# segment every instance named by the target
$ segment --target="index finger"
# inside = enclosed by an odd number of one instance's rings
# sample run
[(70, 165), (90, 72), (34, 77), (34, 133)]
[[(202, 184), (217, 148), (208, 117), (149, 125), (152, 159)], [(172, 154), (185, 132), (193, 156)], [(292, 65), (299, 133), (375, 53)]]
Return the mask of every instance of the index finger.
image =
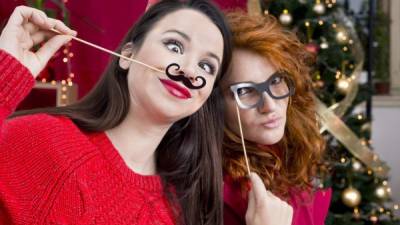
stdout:
[(11, 15), (7, 24), (19, 26), (22, 25), (28, 20), (37, 25), (41, 27), (45, 26), (45, 20), (47, 16), (46, 16), (44, 12), (40, 11), (40, 10), (25, 6), (17, 6)]
[(34, 8), (23, 6), (18, 6), (14, 11), (11, 16), (8, 22), (9, 25), (17, 26), (21, 26), (22, 25), (27, 21), (29, 21), (35, 25), (42, 29), (48, 30), (52, 28), (56, 28), (63, 33), (72, 35), (76, 35), (76, 32), (67, 27), (65, 24), (58, 20), (52, 19), (53, 18), (48, 18), (46, 14), (44, 12)]
[(50, 18), (47, 20), (49, 27), (50, 31), (52, 28), (58, 31), (62, 34), (69, 34), (74, 36), (76, 35), (76, 31), (71, 30), (70, 28), (65, 25), (62, 21)]

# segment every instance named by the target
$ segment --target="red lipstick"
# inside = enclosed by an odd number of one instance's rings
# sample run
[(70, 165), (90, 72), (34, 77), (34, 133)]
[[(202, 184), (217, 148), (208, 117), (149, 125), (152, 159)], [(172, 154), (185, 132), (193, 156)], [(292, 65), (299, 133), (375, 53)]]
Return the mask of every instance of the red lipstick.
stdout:
[(160, 79), (160, 80), (163, 85), (167, 90), (170, 94), (178, 98), (183, 99), (187, 99), (191, 98), (191, 94), (190, 93), (186, 88), (180, 86), (173, 81), (166, 79)]

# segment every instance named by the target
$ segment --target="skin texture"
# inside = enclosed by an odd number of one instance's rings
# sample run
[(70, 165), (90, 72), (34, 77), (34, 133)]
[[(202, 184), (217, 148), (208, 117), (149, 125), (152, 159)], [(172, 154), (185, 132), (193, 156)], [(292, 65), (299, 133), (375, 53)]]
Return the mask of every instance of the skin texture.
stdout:
[[(262, 108), (240, 109), (240, 113), (244, 137), (246, 140), (263, 145), (271, 145), (276, 143), (282, 139), (284, 133), (286, 120), (286, 114), (288, 103), (288, 98), (277, 100), (272, 98), (264, 91), (264, 104)], [(236, 83), (250, 81), (256, 83), (261, 83), (268, 79), (276, 70), (274, 66), (265, 58), (256, 53), (247, 50), (237, 49), (233, 53), (233, 57), (226, 81), (224, 81), (224, 92), (226, 112), (225, 116), (228, 128), (240, 135), (236, 112), (236, 102), (229, 88), (230, 85)]]

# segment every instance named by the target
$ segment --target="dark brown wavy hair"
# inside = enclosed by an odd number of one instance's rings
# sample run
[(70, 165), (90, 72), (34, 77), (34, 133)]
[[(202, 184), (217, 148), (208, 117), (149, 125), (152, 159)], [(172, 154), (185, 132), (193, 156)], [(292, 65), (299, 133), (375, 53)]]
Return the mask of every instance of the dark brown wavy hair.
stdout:
[[(294, 81), (296, 93), (289, 100), (287, 112), (287, 119), (284, 136), (278, 143), (270, 146), (262, 146), (252, 142), (246, 141), (251, 170), (259, 175), (263, 180), (267, 188), (277, 195), (284, 198), (288, 197), (293, 187), (299, 190), (308, 190), (312, 187), (311, 182), (316, 173), (317, 169), (322, 157), (325, 145), (317, 124), (315, 106), (310, 75), (312, 63), (315, 61), (315, 57), (305, 50), (304, 46), (298, 39), (294, 33), (283, 28), (273, 16), (251, 16), (241, 11), (231, 11), (226, 14), (233, 34), (234, 48), (252, 51), (269, 60), (276, 69), (288, 72)], [(232, 178), (242, 183), (242, 187), (245, 188), (244, 182), (247, 172), (240, 136), (230, 130), (225, 126), (225, 134), (223, 146), (223, 160), (224, 172)]]

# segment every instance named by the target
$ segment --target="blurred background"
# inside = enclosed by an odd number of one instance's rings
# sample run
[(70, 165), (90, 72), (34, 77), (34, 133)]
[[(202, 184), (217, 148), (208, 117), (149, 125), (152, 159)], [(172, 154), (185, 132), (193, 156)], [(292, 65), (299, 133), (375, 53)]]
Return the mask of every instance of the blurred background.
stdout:
[[(247, 9), (249, 13), (274, 15), (282, 25), (296, 33), (308, 51), (316, 55), (317, 61), (312, 73), (313, 85), (318, 103), (317, 110), (322, 132), (327, 142), (327, 154), (325, 164), (333, 173), (323, 174), (314, 183), (321, 188), (331, 187), (333, 191), (332, 202), (326, 224), (349, 224), (353, 225), (370, 224), (399, 224), (400, 180), (400, 83), (400, 0), (214, 0), (222, 9), (237, 8)], [(77, 31), (80, 38), (110, 49), (116, 49), (120, 41), (127, 30), (153, 1), (141, 0), (117, 0), (113, 1), (89, 0), (0, 0), (0, 31), (5, 24), (10, 14), (17, 5), (28, 5), (45, 11), (49, 16), (60, 19)], [(77, 42), (71, 42), (57, 53), (38, 77), (35, 88), (18, 108), (23, 109), (47, 106), (61, 106), (69, 104), (84, 96), (93, 86), (101, 75), (109, 60), (109, 55)]]

